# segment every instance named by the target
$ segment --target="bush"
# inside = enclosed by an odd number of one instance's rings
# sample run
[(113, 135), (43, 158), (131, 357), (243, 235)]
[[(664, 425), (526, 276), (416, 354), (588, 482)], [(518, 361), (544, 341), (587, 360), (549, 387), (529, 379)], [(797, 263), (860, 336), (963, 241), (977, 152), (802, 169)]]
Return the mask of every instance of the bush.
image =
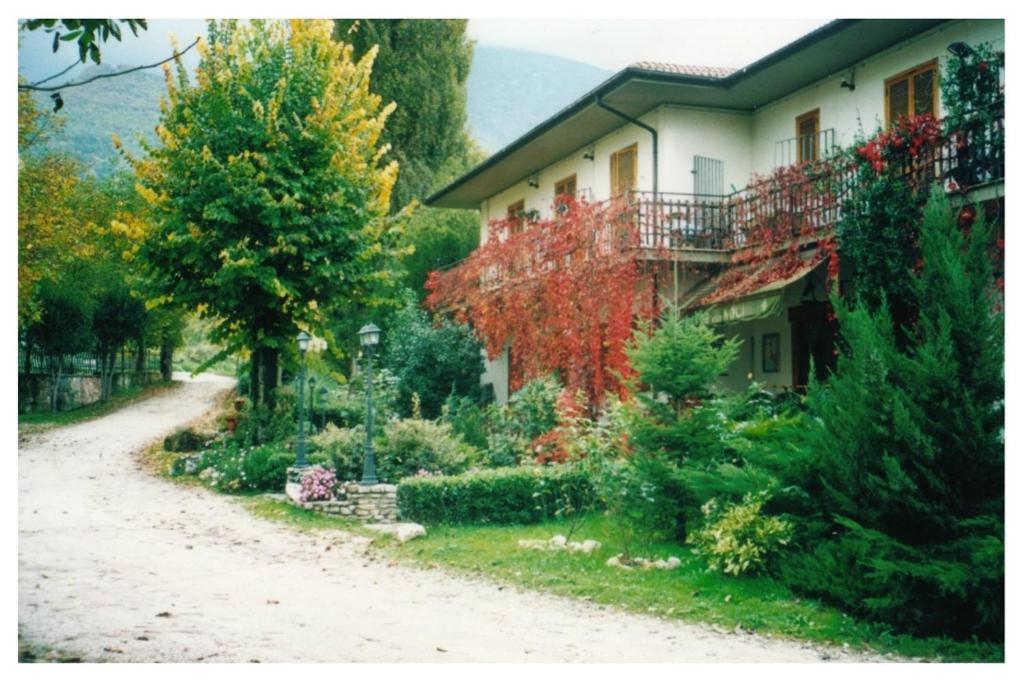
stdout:
[[(422, 471), (444, 474), (457, 474), (466, 470), (476, 458), (476, 451), (452, 432), (449, 425), (427, 420), (408, 419), (387, 422), (374, 440), (377, 475), (381, 481), (394, 482)], [(365, 455), (365, 429), (361, 426), (346, 429), (329, 425), (324, 431), (310, 439), (317, 449), (316, 459), (330, 462), (342, 481), (357, 480), (361, 477)]]
[(271, 445), (252, 447), (240, 447), (232, 442), (223, 442), (217, 448), (201, 453), (198, 468), (201, 478), (207, 480), (219, 490), (225, 492), (260, 491), (281, 491), (285, 486), (287, 469), (294, 463), (294, 454)]
[(534, 455), (530, 447), (536, 439), (548, 433), (558, 425), (557, 405), (562, 386), (553, 377), (531, 380), (511, 396), (507, 405), (493, 407), (488, 415), (487, 462), (491, 467), (506, 467), (534, 461)]
[(377, 463), (378, 477), (383, 481), (394, 482), (422, 471), (444, 474), (457, 474), (466, 470), (477, 456), (474, 450), (451, 432), (451, 428), (446, 424), (420, 419), (406, 419), (391, 422), (385, 425), (378, 443), (380, 456)]
[(164, 450), (170, 452), (194, 452), (199, 450), (211, 438), (207, 435), (200, 434), (190, 428), (182, 428), (165, 438), (163, 445)]
[(488, 449), (488, 419), (492, 406), (482, 406), (470, 397), (450, 395), (446, 401), (442, 411), (442, 420), (451, 426), (452, 431), (463, 439), (467, 444), (480, 449)]
[[(342, 427), (356, 427), (366, 424), (366, 404), (365, 387), (362, 374), (356, 374), (351, 381), (337, 390), (328, 392), (321, 410), (324, 414), (327, 422)], [(385, 368), (375, 373), (373, 389), (374, 419), (380, 423), (398, 418), (398, 381), (394, 374)]]
[(231, 439), (240, 447), (251, 447), (275, 443), (287, 446), (295, 440), (297, 425), (297, 406), (295, 393), (289, 388), (280, 388), (274, 391), (274, 408), (263, 405), (253, 407), (247, 402), (245, 408), (240, 412), (238, 426)]
[(310, 441), (315, 450), (311, 456), (312, 461), (329, 464), (340, 481), (353, 481), (361, 478), (365, 451), (365, 429), (361, 426), (346, 428), (329, 424), (322, 432), (312, 437)]
[(410, 411), (413, 394), (418, 395), (421, 414), (431, 419), (439, 416), (449, 395), (476, 396), (480, 395), (480, 377), (484, 370), (483, 356), (480, 343), (468, 325), (443, 321), (433, 325), (427, 313), (414, 302), (410, 301), (391, 318), (381, 363), (398, 377), (399, 404), (402, 415), (416, 417)]
[(694, 535), (695, 552), (703, 556), (711, 570), (720, 570), (728, 574), (758, 573), (766, 569), (779, 552), (792, 538), (792, 524), (777, 517), (763, 515), (760, 510), (767, 499), (766, 493), (745, 496), (743, 502), (723, 507), (713, 498), (702, 507), (706, 520), (705, 525)]
[(470, 472), (455, 476), (423, 477), (406, 478), (399, 483), (397, 495), (401, 518), (424, 523), (462, 524), (531, 524), (554, 517), (567, 497), (583, 500), (593, 497), (591, 481), (582, 470), (558, 465), (494, 469)]

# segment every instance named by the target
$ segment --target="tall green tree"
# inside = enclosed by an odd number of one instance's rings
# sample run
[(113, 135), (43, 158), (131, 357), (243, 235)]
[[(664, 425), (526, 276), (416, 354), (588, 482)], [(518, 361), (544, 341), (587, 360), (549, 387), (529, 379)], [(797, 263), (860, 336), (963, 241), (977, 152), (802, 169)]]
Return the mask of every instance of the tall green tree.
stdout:
[(398, 164), (382, 162), (380, 137), (392, 108), (369, 89), (375, 50), (354, 61), (352, 46), (331, 40), (331, 21), (210, 22), (209, 45), (203, 44), (194, 83), (178, 59), (176, 74), (167, 71), (168, 96), (158, 129), (160, 144), (146, 147), (147, 157), (133, 163), (156, 224), (140, 253), (169, 297), (215, 321), (214, 340), (228, 342), (228, 352), (244, 347), (252, 351), (250, 392), (254, 403), (270, 402), (278, 380), (280, 350), (292, 344), (299, 328), (323, 332), (325, 310), (336, 304), (353, 305), (373, 299), (375, 289), (389, 278), (401, 227), (387, 216)]
[[(385, 158), (399, 162), (399, 171), (390, 205), (393, 213), (412, 205), (461, 173), (482, 157), (466, 131), (466, 85), (472, 58), (472, 46), (466, 37), (466, 20), (378, 19), (335, 20), (335, 39), (352, 44), (357, 57), (376, 51), (370, 89), (396, 106), (380, 139), (389, 149)], [(425, 294), (424, 285), (428, 273), (466, 257), (478, 244), (479, 219), (476, 211), (444, 210), (416, 205), (401, 241), (403, 259), (393, 264), (393, 276), (379, 283), (369, 303), (336, 307), (330, 323), (333, 357), (349, 363), (358, 353), (357, 330), (368, 321), (379, 323), (402, 308), (402, 288), (412, 289), (421, 299)]]
[(979, 221), (966, 237), (958, 227), (943, 193), (936, 189), (927, 205), (920, 234), (922, 270), (911, 282), (920, 307), (917, 322), (905, 332), (907, 346), (898, 343), (884, 297), (877, 311), (861, 300), (851, 311), (835, 303), (846, 346), (828, 386), (812, 386), (808, 400), (817, 426), (814, 444), (822, 486), (817, 503), (834, 528), (792, 572), (792, 580), (866, 615), (920, 632), (1001, 637), (1003, 620), (1004, 440), (1003, 320), (992, 276), (991, 231)]
[(465, 170), (472, 144), (466, 131), (466, 84), (472, 60), (472, 45), (466, 36), (467, 19), (359, 19), (355, 20), (335, 20), (336, 39), (352, 44), (358, 57), (376, 51), (370, 89), (382, 97), (384, 102), (394, 102), (396, 107), (381, 138), (382, 143), (390, 146), (388, 158), (399, 162), (400, 170), (391, 201), (391, 210), (396, 211), (414, 199), (422, 199), (444, 182)]

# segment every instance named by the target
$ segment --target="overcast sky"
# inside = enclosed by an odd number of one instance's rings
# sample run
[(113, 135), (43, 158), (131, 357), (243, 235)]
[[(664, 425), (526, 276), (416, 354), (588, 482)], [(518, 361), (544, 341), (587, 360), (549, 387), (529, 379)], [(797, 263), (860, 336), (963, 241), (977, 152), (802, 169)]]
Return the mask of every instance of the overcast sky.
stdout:
[[(698, 19), (470, 19), (468, 35), (481, 44), (517, 48), (553, 54), (612, 70), (618, 70), (633, 62), (645, 60), (728, 67), (741, 67), (825, 23), (826, 19), (729, 19), (718, 20)], [(182, 47), (206, 30), (204, 20), (151, 20), (149, 30), (135, 38), (127, 31), (122, 43), (113, 42), (103, 45), (104, 63), (112, 65), (133, 65), (157, 62), (170, 54), (168, 34), (176, 33)], [(56, 56), (49, 50), (52, 38), (40, 31), (22, 35), (18, 69), (31, 81), (50, 75), (70, 64), (76, 56), (71, 45), (62, 45)]]
[(828, 19), (729, 19), (598, 19), (594, 20), (562, 19), (531, 20), (527, 19), (482, 19), (470, 21), (468, 34), (482, 44), (520, 48), (562, 56), (611, 70), (618, 70), (638, 61), (657, 61), (710, 66), (737, 67), (744, 66), (825, 23)]

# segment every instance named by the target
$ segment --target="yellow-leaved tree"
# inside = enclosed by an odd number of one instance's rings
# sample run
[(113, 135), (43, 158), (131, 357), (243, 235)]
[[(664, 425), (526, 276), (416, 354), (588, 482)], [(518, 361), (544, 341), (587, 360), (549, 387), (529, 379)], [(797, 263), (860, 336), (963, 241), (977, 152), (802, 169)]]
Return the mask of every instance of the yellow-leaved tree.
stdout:
[(248, 348), (252, 359), (250, 394), (255, 404), (272, 401), (282, 349), (290, 348), (299, 329), (322, 334), (327, 310), (370, 302), (378, 285), (392, 276), (394, 259), (399, 253), (400, 221), (386, 215), (398, 165), (380, 162), (386, 150), (377, 143), (392, 105), (384, 106), (369, 88), (374, 51), (353, 62), (351, 46), (331, 40), (331, 21), (254, 21), (211, 22), (193, 80), (181, 63), (166, 71), (167, 93), (158, 130), (159, 144), (145, 146), (145, 157), (132, 162), (155, 223), (140, 251), (166, 295), (215, 321), (214, 340), (227, 343), (226, 352)]

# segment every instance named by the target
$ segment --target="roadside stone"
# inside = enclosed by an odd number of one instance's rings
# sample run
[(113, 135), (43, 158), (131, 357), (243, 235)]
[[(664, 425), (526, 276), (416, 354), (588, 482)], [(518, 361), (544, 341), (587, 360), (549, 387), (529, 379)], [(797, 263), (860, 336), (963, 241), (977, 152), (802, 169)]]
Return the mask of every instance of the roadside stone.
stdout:
[(385, 524), (379, 523), (365, 525), (368, 529), (393, 536), (401, 545), (415, 538), (421, 537), (426, 535), (426, 530), (421, 524), (404, 522), (402, 523)]

